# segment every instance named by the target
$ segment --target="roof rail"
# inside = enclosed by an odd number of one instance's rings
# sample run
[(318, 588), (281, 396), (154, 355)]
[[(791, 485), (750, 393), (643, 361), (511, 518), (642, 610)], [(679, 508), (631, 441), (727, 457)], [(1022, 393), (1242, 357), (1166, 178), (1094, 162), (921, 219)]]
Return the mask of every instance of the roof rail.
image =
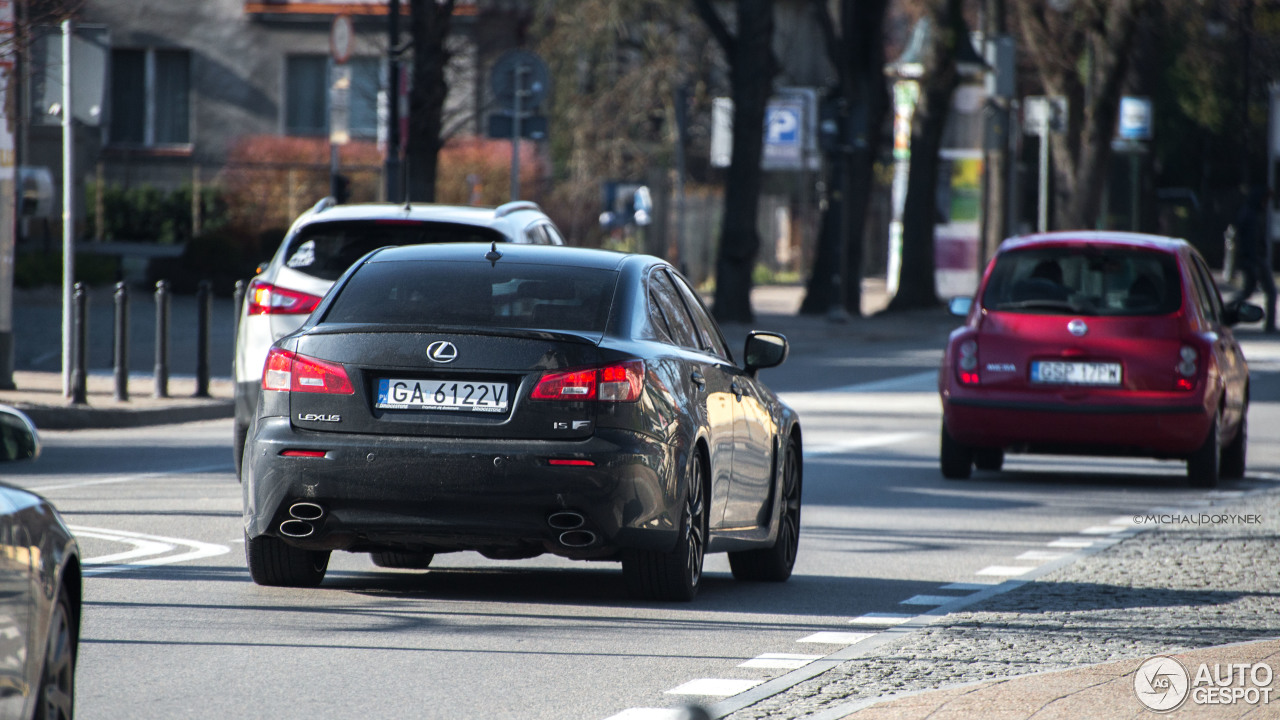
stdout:
[(495, 218), (501, 218), (513, 212), (521, 210), (530, 210), (541, 211), (541, 209), (535, 202), (527, 201), (512, 201), (501, 205), (496, 208), (494, 212)]
[(319, 213), (337, 204), (336, 199), (332, 196), (326, 196), (317, 202), (310, 210), (308, 214), (312, 214)]

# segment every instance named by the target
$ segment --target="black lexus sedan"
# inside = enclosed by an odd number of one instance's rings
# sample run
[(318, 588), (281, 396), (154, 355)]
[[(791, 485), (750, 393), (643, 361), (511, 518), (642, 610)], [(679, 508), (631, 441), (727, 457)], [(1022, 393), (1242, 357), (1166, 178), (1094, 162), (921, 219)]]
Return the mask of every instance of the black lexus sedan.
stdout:
[(735, 361), (723, 335), (685, 279), (664, 261), (648, 256), (553, 246), (444, 244), (383, 248), (363, 257), (338, 280), (303, 326), (277, 342), (269, 352), (242, 469), (247, 561), (253, 581), (264, 585), (317, 586), (323, 579), (331, 551), (368, 552), (378, 567), (427, 568), (435, 553), (472, 550), (495, 559), (529, 558), (544, 553), (585, 560), (620, 560), (630, 593), (639, 598), (689, 601), (699, 589), (705, 552), (728, 552), (735, 579), (784, 582), (795, 563), (800, 527), (802, 463), (799, 419), (756, 375), (783, 362), (789, 347), (782, 335), (754, 331), (747, 337), (742, 362)]

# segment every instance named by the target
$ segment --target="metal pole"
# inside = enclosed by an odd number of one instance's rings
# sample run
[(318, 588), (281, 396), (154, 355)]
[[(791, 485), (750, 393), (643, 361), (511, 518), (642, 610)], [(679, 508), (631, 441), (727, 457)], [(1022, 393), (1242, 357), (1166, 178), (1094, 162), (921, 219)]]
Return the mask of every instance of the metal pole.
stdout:
[(385, 173), (386, 201), (397, 202), (401, 194), (400, 188), (399, 153), (401, 141), (400, 134), (400, 64), (398, 58), (400, 8), (400, 0), (390, 0), (389, 7), (388, 44), (388, 108), (387, 153), (385, 163)]
[(1046, 118), (1041, 127), (1039, 155), (1039, 185), (1037, 227), (1040, 232), (1047, 232), (1048, 228), (1049, 198), (1049, 164), (1050, 158), (1049, 147), (1050, 141), (1047, 114)]
[(116, 290), (114, 296), (115, 309), (114, 326), (114, 378), (115, 388), (114, 395), (115, 401), (129, 401), (128, 388), (128, 285), (122, 281), (116, 284)]
[(523, 75), (529, 70), (522, 64), (517, 64), (514, 69), (515, 81), (512, 141), (511, 184), (510, 199), (514, 201), (520, 198), (520, 153), (522, 128), (521, 123), (523, 111), (522, 102), (524, 91)]
[(235, 284), (233, 294), (233, 337), (238, 338), (238, 331), (242, 309), (247, 289), (247, 283), (243, 280), (238, 280)]
[(197, 298), (197, 336), (196, 381), (195, 397), (206, 398), (210, 396), (209, 391), (210, 374), (209, 367), (209, 339), (212, 289), (210, 280), (201, 280), (198, 285)]
[(71, 49), (73, 26), (71, 20), (64, 20), (61, 25), (62, 37), (63, 90), (62, 94), (63, 184), (63, 302), (62, 325), (62, 375), (64, 396), (71, 396), (71, 375), (73, 332), (72, 324), (75, 259), (74, 254), (74, 164), (73, 159), (74, 151), (71, 74)]
[(168, 398), (168, 351), (169, 309), (169, 292), (167, 280), (159, 280), (156, 284), (155, 299), (156, 311), (154, 387), (154, 398)]
[(76, 404), (87, 404), (87, 379), (86, 356), (87, 334), (86, 330), (87, 314), (87, 299), (84, 283), (75, 283), (73, 293), (74, 310), (73, 315), (73, 368), (71, 383), (71, 403)]

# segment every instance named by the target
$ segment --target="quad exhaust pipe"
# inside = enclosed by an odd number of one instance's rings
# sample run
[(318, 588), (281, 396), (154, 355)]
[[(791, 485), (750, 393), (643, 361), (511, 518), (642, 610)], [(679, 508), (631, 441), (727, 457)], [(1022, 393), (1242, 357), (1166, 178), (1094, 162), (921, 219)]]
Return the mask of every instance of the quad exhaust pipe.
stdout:
[(554, 529), (564, 531), (575, 530), (582, 527), (585, 523), (584, 517), (580, 513), (569, 511), (561, 511), (550, 514), (547, 520), (549, 526)]
[(583, 530), (575, 530), (562, 533), (559, 537), (560, 544), (566, 547), (573, 548), (583, 548), (594, 544), (597, 538), (594, 532)]
[(324, 508), (318, 504), (310, 502), (297, 502), (289, 507), (290, 518), (282, 522), (279, 527), (279, 532), (286, 537), (295, 538), (305, 538), (314, 534), (315, 530), (313, 523), (321, 519), (325, 513)]

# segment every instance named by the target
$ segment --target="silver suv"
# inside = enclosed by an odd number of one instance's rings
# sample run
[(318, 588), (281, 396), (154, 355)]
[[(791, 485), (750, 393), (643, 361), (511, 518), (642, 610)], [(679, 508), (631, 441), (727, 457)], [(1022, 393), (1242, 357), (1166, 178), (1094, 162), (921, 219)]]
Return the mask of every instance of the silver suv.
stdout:
[(233, 444), (236, 471), (239, 476), (247, 430), (257, 404), (264, 361), (271, 344), (299, 327), (332, 285), (350, 265), (371, 250), (387, 246), (456, 242), (501, 242), (564, 245), (563, 234), (533, 201), (514, 201), (495, 208), (425, 204), (398, 205), (381, 203), (338, 205), (328, 197), (297, 218), (272, 259), (250, 283), (239, 314), (234, 361), (235, 389), (235, 414)]

